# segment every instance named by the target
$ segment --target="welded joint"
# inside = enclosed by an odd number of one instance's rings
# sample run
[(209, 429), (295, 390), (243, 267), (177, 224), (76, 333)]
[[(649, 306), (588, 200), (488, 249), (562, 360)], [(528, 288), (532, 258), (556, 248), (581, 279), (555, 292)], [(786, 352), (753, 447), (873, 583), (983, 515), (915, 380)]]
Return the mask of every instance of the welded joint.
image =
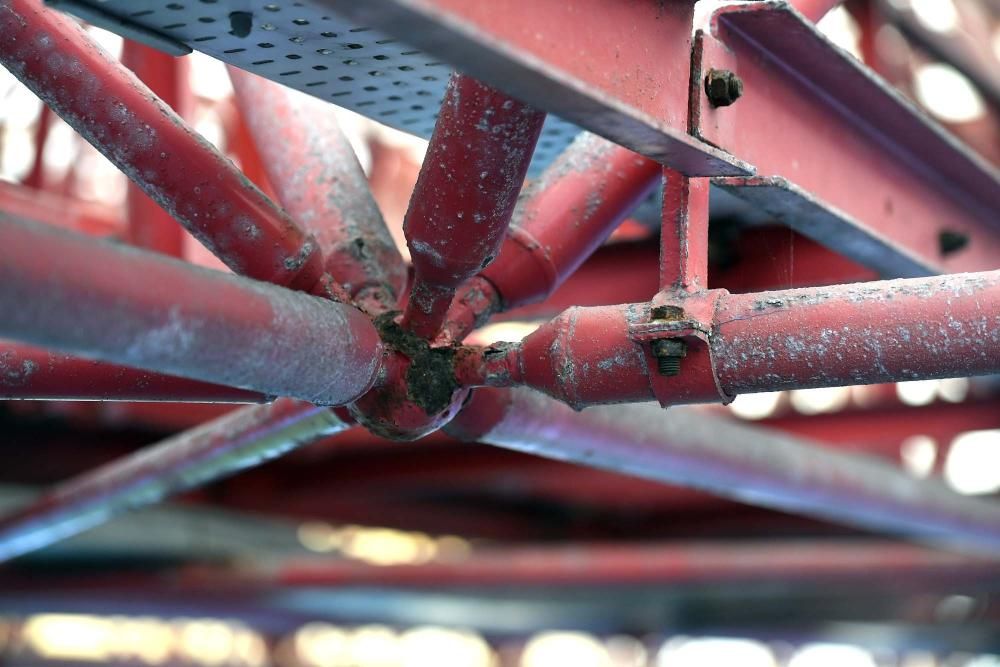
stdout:
[(709, 367), (714, 385), (723, 404), (731, 403), (735, 398), (723, 390), (716, 372), (717, 366), (711, 342), (716, 319), (715, 315), (720, 301), (730, 293), (724, 288), (691, 293), (683, 290), (660, 291), (649, 303), (649, 316), (647, 320), (629, 323), (629, 335), (632, 341), (642, 349), (649, 369), (647, 374), (652, 392), (663, 408), (676, 404), (677, 392), (674, 383), (677, 377), (684, 374), (685, 370), (681, 360), (690, 354), (698, 351), (709, 356)]

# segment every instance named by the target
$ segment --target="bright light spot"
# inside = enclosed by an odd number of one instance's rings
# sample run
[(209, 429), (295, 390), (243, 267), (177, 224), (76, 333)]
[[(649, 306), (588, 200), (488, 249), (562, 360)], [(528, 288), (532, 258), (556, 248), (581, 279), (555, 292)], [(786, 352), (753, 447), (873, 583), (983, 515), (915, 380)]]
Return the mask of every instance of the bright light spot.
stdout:
[(316, 622), (308, 624), (298, 629), (293, 638), (293, 645), (297, 656), (303, 663), (315, 667), (323, 667), (344, 664), (348, 661), (349, 655), (348, 633), (342, 629), (328, 624)]
[(904, 440), (901, 444), (900, 453), (903, 466), (909, 473), (918, 478), (924, 478), (930, 475), (933, 470), (937, 457), (937, 445), (934, 439), (925, 435), (915, 435)]
[(421, 533), (413, 533), (384, 528), (366, 528), (349, 531), (344, 537), (344, 543), (340, 550), (346, 555), (376, 565), (420, 564), (433, 559), (436, 554), (436, 545), (433, 539)]
[(213, 109), (201, 109), (197, 115), (194, 124), (194, 129), (210, 143), (221, 151), (225, 150), (225, 142), (226, 138), (222, 122), (218, 113)]
[(487, 346), (499, 342), (517, 342), (533, 332), (540, 326), (540, 322), (531, 322), (511, 321), (509, 322), (499, 322), (487, 325), (473, 332), (467, 340), (471, 344), (474, 340), (474, 344)]
[(226, 623), (218, 620), (206, 619), (179, 623), (180, 650), (189, 660), (211, 665), (219, 665), (224, 663), (229, 659), (232, 652), (233, 640), (233, 629)]
[(976, 656), (964, 663), (963, 667), (1000, 667), (1000, 656), (987, 654)]
[(35, 151), (32, 134), (28, 130), (14, 126), (0, 126), (0, 175), (3, 179), (14, 181), (21, 181), (30, 171), (34, 161)]
[(790, 391), (790, 400), (792, 405), (798, 412), (808, 415), (839, 411), (847, 405), (850, 399), (850, 387), (829, 387), (797, 390)]
[(775, 667), (777, 663), (771, 649), (763, 643), (751, 640), (719, 638), (705, 638), (666, 642), (660, 651), (657, 660), (658, 667), (721, 667), (725, 665), (740, 665), (740, 667)]
[(610, 656), (606, 647), (594, 637), (586, 633), (574, 632), (545, 632), (536, 635), (529, 640), (524, 649), (521, 659), (521, 667), (550, 667), (554, 665), (573, 665), (573, 667), (611, 667)]
[(863, 59), (860, 50), (860, 31), (857, 23), (846, 8), (839, 6), (830, 11), (816, 24), (818, 29), (824, 34), (835, 44), (846, 51), (859, 60)]
[(147, 663), (154, 664), (162, 664), (170, 658), (175, 638), (175, 634), (170, 626), (165, 622), (151, 618), (123, 618), (118, 620), (115, 635), (115, 654), (119, 656), (136, 657)]
[(957, 10), (952, 0), (911, 0), (911, 9), (918, 20), (926, 29), (942, 33), (954, 31), (959, 25), (960, 18)]
[(897, 383), (896, 388), (898, 398), (905, 404), (911, 406), (924, 406), (934, 402), (937, 394), (937, 380), (919, 380)]
[(729, 404), (729, 409), (737, 416), (745, 419), (756, 420), (767, 418), (775, 412), (785, 392), (777, 391), (738, 395), (734, 401)]
[(401, 662), (400, 644), (398, 636), (393, 630), (385, 626), (375, 625), (358, 627), (350, 634), (348, 642), (349, 659), (348, 664), (364, 665), (366, 667), (397, 667)]
[(918, 102), (939, 119), (949, 122), (960, 123), (976, 120), (985, 114), (985, 105), (980, 94), (969, 80), (956, 69), (941, 63), (921, 65), (915, 72), (915, 92)]
[(268, 649), (266, 643), (261, 635), (248, 629), (243, 629), (237, 632), (233, 644), (233, 657), (243, 664), (252, 667), (263, 667), (268, 664)]
[(405, 632), (400, 639), (401, 667), (490, 667), (494, 656), (491, 648), (481, 636), (472, 632), (433, 627), (418, 627)]
[(25, 623), (22, 629), (22, 639), (34, 653), (44, 658), (80, 661), (104, 662), (110, 658), (115, 628), (110, 619), (93, 616), (54, 614), (41, 614), (30, 617)]
[(608, 652), (612, 667), (647, 667), (649, 658), (647, 649), (641, 641), (633, 637), (622, 635), (611, 637), (605, 640), (605, 646)]
[(992, 41), (992, 48), (995, 59), (1000, 60), (1000, 25), (994, 30)]
[(187, 56), (190, 61), (189, 71), (191, 88), (196, 96), (214, 101), (218, 101), (228, 98), (233, 92), (232, 85), (225, 66), (221, 61), (196, 51)]
[(946, 623), (954, 623), (966, 620), (975, 611), (977, 604), (976, 598), (964, 595), (951, 595), (944, 598), (935, 606), (934, 613), (935, 620)]
[(952, 443), (945, 461), (943, 473), (945, 479), (957, 492), (965, 494), (988, 494), (1000, 491), (1000, 430), (985, 430), (964, 433), (956, 437)]
[(900, 663), (900, 667), (938, 667), (938, 663), (935, 654), (931, 652), (920, 651), (908, 652), (903, 656)]
[(795, 653), (789, 662), (787, 667), (877, 667), (873, 657), (869, 652), (859, 647), (835, 644), (814, 644), (805, 646)]
[(961, 403), (967, 397), (970, 387), (970, 381), (966, 378), (951, 378), (938, 381), (938, 394), (943, 400), (953, 403)]

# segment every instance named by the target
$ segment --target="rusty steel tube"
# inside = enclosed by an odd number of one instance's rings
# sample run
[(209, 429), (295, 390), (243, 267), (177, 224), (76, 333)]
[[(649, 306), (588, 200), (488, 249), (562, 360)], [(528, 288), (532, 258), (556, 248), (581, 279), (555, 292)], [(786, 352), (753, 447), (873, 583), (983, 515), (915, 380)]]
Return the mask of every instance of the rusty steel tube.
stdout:
[(239, 107), (261, 156), (268, 179), (276, 190), (278, 199), (296, 222), (313, 235), (325, 257), (325, 268), (360, 303), (373, 300), (379, 311), (392, 309), (406, 282), (407, 269), (372, 196), (367, 179), (348, 139), (340, 128), (331, 105), (231, 66), (229, 70)]
[(31, 346), (0, 342), (0, 400), (60, 400), (161, 402), (165, 401), (219, 403), (260, 403), (269, 399), (261, 393), (149, 372), (112, 364), (75, 357)]
[(517, 343), (496, 345), (478, 355), (468, 356), (457, 369), (464, 384), (499, 386), (528, 385), (580, 409), (589, 405), (658, 400), (664, 405), (715, 402), (744, 393), (995, 374), (1000, 371), (1000, 271), (733, 295), (721, 290), (689, 295), (665, 294), (666, 302), (694, 311), (695, 320), (682, 326), (702, 330), (707, 341), (681, 333), (689, 343), (677, 376), (661, 377), (651, 353), (652, 342), (671, 335), (672, 322), (664, 322), (660, 334), (649, 302), (569, 309)]
[(0, 62), (235, 272), (254, 278), (303, 290), (313, 289), (322, 277), (322, 262), (315, 242), (256, 187), (225, 156), (187, 126), (177, 114), (155, 96), (132, 72), (109, 56), (71, 19), (43, 6), (41, 0), (0, 0)]
[(545, 114), (465, 75), (455, 74), (450, 79), (430, 143), (404, 221), (404, 229), (415, 272), (414, 282), (403, 320), (404, 326), (418, 335), (429, 338), (438, 332), (457, 288), (491, 262), (497, 255), (521, 188), (544, 120)]
[(720, 386), (729, 394), (799, 388), (822, 387), (992, 374), (1000, 372), (1000, 271), (995, 271), (727, 296), (719, 302), (711, 345)]
[(158, 254), (28, 223), (1, 221), (0, 236), (0, 336), (87, 357), (182, 377), (237, 387), (273, 396), (290, 396), (320, 404), (337, 405), (356, 399), (373, 385), (381, 361), (381, 340), (368, 318), (357, 309), (268, 284), (197, 267)]
[(296, 448), (352, 427), (337, 417), (333, 410), (287, 399), (282, 399), (271, 404), (241, 409), (60, 484), (23, 508), (0, 519), (0, 562), (40, 549), (99, 525), (122, 513), (158, 502), (168, 497), (278, 457)]
[(661, 165), (589, 132), (581, 132), (536, 181), (531, 182), (520, 195), (497, 259), (472, 280), (460, 287), (441, 334), (445, 340), (458, 342), (495, 312), (508, 310), (546, 299), (597, 250), (630, 211), (649, 194), (660, 178)]
[(506, 310), (541, 300), (551, 293), (597, 249), (635, 206), (647, 196), (660, 180), (661, 165), (591, 133), (584, 132), (521, 194), (499, 257), (481, 273), (496, 286)]
[(864, 455), (850, 454), (770, 430), (712, 418), (698, 408), (676, 408), (666, 411), (654, 404), (595, 407), (579, 412), (530, 389), (477, 389), (468, 405), (445, 430), (457, 437), (662, 482), (695, 488), (739, 501), (830, 521), (996, 553), (1000, 545), (1000, 508), (993, 502), (958, 495), (938, 480), (918, 480), (890, 464)]

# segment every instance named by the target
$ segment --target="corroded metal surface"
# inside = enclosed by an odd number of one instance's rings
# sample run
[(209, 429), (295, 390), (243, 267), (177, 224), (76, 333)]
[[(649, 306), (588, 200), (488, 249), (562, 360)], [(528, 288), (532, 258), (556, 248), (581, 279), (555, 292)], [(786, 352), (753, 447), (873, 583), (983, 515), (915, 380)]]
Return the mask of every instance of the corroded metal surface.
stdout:
[(456, 74), (452, 78), (405, 217), (404, 227), (415, 275), (403, 321), (404, 326), (423, 336), (430, 337), (438, 332), (456, 289), (492, 261), (497, 256), (524, 180), (544, 118), (543, 113), (465, 75)]
[(229, 69), (241, 111), (254, 138), (270, 183), (276, 188), (278, 199), (294, 220), (314, 237), (325, 260), (325, 269), (356, 299), (363, 302), (371, 300), (379, 312), (393, 308), (406, 280), (406, 266), (396, 247), (369, 189), (367, 179), (348, 139), (341, 130), (331, 107), (317, 100), (237, 69)]
[(0, 62), (224, 262), (235, 271), (249, 277), (303, 289), (313, 288), (323, 271), (315, 242), (305, 234), (224, 156), (191, 129), (127, 69), (102, 50), (75, 22), (55, 11), (44, 8), (39, 0), (3, 0), (0, 4)]
[(39, 549), (103, 523), (119, 514), (158, 502), (170, 496), (278, 457), (291, 450), (350, 428), (332, 410), (284, 399), (271, 404), (244, 408), (61, 484), (13, 514), (0, 518), (0, 561)]
[(250, 389), (274, 396), (291, 396), (323, 404), (342, 404), (357, 398), (373, 384), (381, 356), (381, 343), (369, 319), (355, 308), (243, 278), (188, 265), (163, 256), (57, 230), (4, 221), (0, 225), (0, 306), (6, 314), (0, 320), (0, 335), (72, 353), (174, 375)]
[(1000, 372), (1000, 271), (794, 290), (747, 295), (731, 295), (723, 299), (717, 314), (712, 346), (721, 383), (730, 394), (757, 391), (980, 375)]
[(255, 403), (267, 400), (264, 394), (236, 388), (194, 381), (71, 356), (39, 348), (12, 343), (0, 343), (0, 399), (55, 400), (173, 401), (224, 403)]
[(841, 452), (780, 433), (709, 417), (697, 409), (663, 410), (654, 404), (589, 408), (581, 413), (530, 389), (480, 389), (448, 429), (455, 436), (658, 481), (692, 487), (745, 502), (847, 524), (995, 553), (1000, 544), (1000, 507), (991, 501), (961, 496), (937, 480), (918, 480), (896, 467), (873, 458)]

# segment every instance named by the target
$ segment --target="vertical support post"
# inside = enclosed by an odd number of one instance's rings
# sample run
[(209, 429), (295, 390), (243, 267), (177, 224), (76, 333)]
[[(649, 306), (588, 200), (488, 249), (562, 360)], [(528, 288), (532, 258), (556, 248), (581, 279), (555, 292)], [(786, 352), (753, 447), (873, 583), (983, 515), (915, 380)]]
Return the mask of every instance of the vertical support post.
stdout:
[[(126, 38), (122, 52), (122, 64), (130, 69), (166, 104), (185, 120), (189, 119), (192, 111), (193, 99), (188, 84), (188, 62)], [(129, 180), (126, 201), (126, 220), (129, 240), (133, 245), (176, 257), (183, 256), (184, 228), (135, 184)]]
[(663, 168), (664, 188), (661, 237), (660, 284), (662, 290), (700, 291), (707, 288), (708, 253), (709, 193), (709, 178), (691, 178), (668, 168)]

